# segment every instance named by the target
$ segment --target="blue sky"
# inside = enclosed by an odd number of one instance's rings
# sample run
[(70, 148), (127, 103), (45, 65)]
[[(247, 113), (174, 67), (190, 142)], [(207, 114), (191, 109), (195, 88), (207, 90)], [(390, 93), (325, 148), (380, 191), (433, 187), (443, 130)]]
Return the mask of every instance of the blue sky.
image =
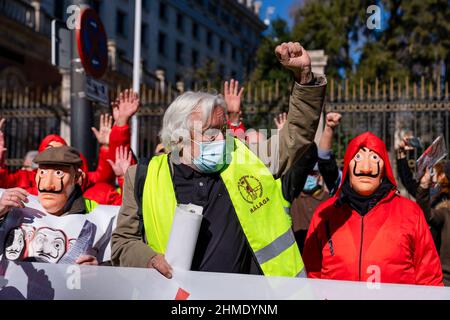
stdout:
[(275, 12), (272, 16), (272, 18), (276, 18), (278, 16), (288, 21), (291, 26), (291, 20), (289, 16), (289, 10), (292, 4), (300, 1), (298, 0), (262, 0), (263, 2), (263, 6), (261, 10), (261, 18), (263, 19), (265, 18), (266, 10), (267, 7), (271, 6), (275, 7)]

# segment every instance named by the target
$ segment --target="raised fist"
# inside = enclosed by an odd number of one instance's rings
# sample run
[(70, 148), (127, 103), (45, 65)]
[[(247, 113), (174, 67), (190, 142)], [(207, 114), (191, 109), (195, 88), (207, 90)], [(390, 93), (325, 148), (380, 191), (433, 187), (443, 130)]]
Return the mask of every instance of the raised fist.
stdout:
[(286, 68), (292, 71), (297, 82), (301, 84), (305, 84), (311, 81), (313, 76), (311, 70), (311, 60), (308, 54), (304, 48), (297, 42), (290, 42), (286, 43), (283, 43), (275, 48), (275, 53), (281, 64)]
[(332, 128), (330, 129), (335, 129), (339, 124), (342, 117), (342, 115), (338, 113), (332, 112), (331, 112), (326, 115), (326, 126)]

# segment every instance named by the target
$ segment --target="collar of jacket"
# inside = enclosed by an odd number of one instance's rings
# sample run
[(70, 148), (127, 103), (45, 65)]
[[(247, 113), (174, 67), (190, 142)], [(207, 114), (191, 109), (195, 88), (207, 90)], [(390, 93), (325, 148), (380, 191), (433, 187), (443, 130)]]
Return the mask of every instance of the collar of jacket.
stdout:
[(356, 193), (349, 185), (349, 179), (347, 178), (342, 185), (341, 189), (341, 193), (337, 196), (337, 200), (335, 202), (335, 206), (339, 207), (344, 204), (348, 205), (359, 214), (363, 216), (369, 213), (372, 209), (381, 204), (390, 200), (393, 196), (397, 194), (396, 187), (387, 179), (383, 179), (383, 180), (379, 188), (371, 195), (367, 197), (361, 196)]
[(74, 190), (69, 197), (69, 198), (64, 208), (64, 213), (62, 216), (73, 214), (85, 214), (86, 212), (86, 208), (81, 188), (78, 184), (75, 188)]

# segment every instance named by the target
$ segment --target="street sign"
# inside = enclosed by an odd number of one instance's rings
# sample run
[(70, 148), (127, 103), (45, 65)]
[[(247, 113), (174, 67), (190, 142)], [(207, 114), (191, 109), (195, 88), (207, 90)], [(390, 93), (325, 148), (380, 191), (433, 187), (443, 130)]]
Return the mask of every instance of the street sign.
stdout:
[(63, 69), (70, 69), (71, 57), (71, 31), (67, 29), (66, 24), (62, 21), (56, 19), (52, 20), (51, 27), (52, 60), (52, 65), (56, 66)]
[(78, 51), (82, 64), (87, 74), (92, 76), (97, 79), (103, 76), (107, 69), (108, 59), (107, 36), (102, 23), (96, 12), (91, 8), (85, 8), (81, 13), (79, 18), (80, 20), (79, 28), (76, 32)]
[(108, 92), (109, 90), (107, 84), (98, 80), (95, 80), (94, 78), (87, 76), (86, 79), (85, 92), (86, 98), (92, 101), (108, 106), (109, 104), (109, 96)]

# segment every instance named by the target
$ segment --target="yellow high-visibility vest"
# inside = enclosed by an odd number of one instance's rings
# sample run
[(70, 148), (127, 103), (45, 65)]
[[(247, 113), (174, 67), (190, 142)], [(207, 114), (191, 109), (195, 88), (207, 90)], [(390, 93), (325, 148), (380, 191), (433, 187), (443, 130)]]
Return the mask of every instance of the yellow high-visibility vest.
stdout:
[(84, 197), (84, 201), (86, 209), (86, 213), (91, 213), (98, 205), (98, 203), (92, 200), (85, 198)]
[[(290, 203), (284, 199), (280, 179), (275, 180), (273, 176), (259, 158), (255, 155), (238, 139), (234, 139), (234, 148), (231, 154), (231, 162), (220, 174), (229, 194), (241, 226), (259, 265), (264, 274), (268, 276), (280, 276), (297, 277), (305, 275), (304, 266), (291, 226), (292, 222), (289, 213)], [(164, 254), (167, 246), (175, 209), (177, 204), (167, 155), (161, 155), (152, 158), (148, 166), (146, 178), (143, 191), (142, 210), (145, 233), (148, 245), (156, 252)], [(230, 211), (222, 214), (232, 214)]]

